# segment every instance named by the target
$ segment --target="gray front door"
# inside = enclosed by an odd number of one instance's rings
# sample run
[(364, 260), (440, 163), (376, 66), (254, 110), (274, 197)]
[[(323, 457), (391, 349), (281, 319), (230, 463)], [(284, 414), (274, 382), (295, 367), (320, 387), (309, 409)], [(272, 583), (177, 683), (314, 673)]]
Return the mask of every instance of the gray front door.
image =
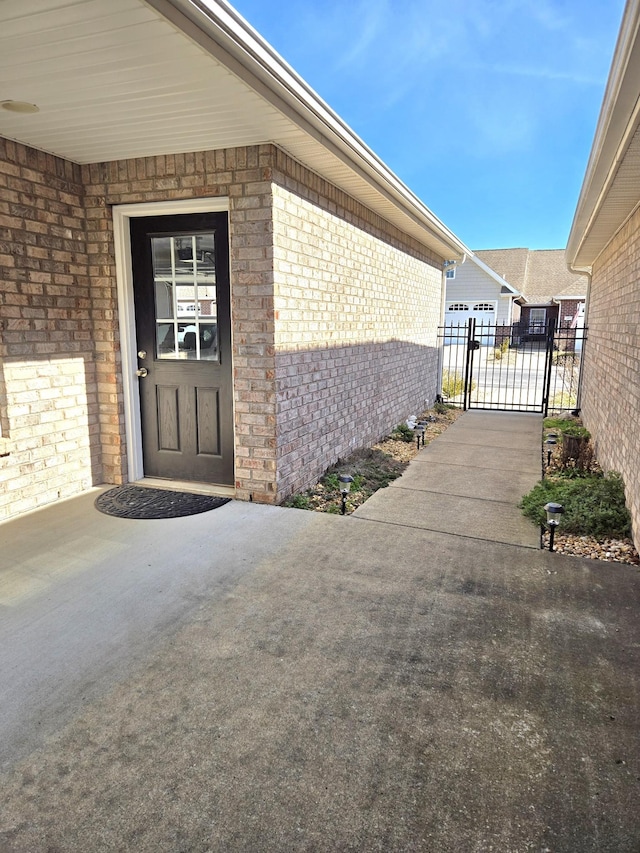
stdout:
[(145, 476), (231, 485), (234, 480), (228, 221), (226, 212), (138, 218), (131, 221), (131, 236), (138, 359), (141, 375), (139, 380)]

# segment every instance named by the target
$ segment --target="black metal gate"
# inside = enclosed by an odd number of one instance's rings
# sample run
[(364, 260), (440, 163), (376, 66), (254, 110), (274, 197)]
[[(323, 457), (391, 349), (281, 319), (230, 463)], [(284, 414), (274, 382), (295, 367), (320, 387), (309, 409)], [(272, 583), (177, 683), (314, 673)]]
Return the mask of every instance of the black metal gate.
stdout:
[(467, 324), (441, 326), (439, 337), (441, 360), (441, 394), (444, 401), (465, 409), (489, 409), (547, 414), (577, 408), (579, 404), (579, 388), (582, 350), (586, 335), (586, 327), (559, 327), (550, 322), (546, 327), (501, 326), (478, 323), (475, 318), (470, 318)]

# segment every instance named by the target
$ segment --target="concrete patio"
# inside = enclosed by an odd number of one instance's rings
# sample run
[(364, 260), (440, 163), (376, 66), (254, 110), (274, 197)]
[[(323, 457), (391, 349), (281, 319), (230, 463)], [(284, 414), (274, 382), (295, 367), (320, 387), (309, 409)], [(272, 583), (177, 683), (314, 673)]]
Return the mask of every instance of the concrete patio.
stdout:
[(0, 526), (0, 670), (2, 681), (0, 851), (42, 851), (355, 851), (635, 853), (640, 849), (638, 728), (640, 684), (640, 574), (635, 567), (564, 557), (539, 550), (539, 532), (523, 521), (515, 504), (540, 476), (540, 419), (533, 415), (467, 413), (414, 459), (404, 475), (347, 518), (237, 502), (200, 516), (162, 521), (130, 521), (103, 516), (92, 507), (96, 492)]

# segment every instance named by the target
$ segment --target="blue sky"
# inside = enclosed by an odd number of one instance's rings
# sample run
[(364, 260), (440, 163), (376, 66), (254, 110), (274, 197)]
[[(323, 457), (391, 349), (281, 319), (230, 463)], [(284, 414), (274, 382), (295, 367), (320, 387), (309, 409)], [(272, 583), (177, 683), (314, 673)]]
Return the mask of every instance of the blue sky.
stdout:
[(472, 249), (512, 247), (561, 248), (566, 244), (591, 145), (623, 11), (624, 0), (282, 0), (275, 6), (262, 0), (231, 0), (234, 6), (329, 105), (447, 226)]

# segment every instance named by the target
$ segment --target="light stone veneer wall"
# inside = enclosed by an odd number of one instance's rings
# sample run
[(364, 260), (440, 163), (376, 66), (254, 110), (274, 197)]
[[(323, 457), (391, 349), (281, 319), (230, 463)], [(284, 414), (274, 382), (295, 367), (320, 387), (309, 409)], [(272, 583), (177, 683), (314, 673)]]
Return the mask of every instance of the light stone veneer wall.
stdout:
[(442, 284), (442, 261), (429, 256), (372, 215), (346, 198), (327, 197), (327, 187), (315, 176), (305, 175), (303, 181), (285, 181), (286, 186), (274, 185), (273, 194), (276, 406), (279, 498), (309, 485), (330, 465), (353, 450), (374, 443), (410, 414), (418, 414), (434, 401), (437, 390), (437, 327), (439, 322)]
[(605, 469), (618, 471), (624, 478), (627, 502), (632, 515), (635, 546), (640, 549), (640, 238), (640, 212), (636, 212), (611, 242), (594, 265), (587, 320), (588, 336), (584, 350), (583, 384), (581, 401), (583, 422), (593, 435), (598, 460)]

